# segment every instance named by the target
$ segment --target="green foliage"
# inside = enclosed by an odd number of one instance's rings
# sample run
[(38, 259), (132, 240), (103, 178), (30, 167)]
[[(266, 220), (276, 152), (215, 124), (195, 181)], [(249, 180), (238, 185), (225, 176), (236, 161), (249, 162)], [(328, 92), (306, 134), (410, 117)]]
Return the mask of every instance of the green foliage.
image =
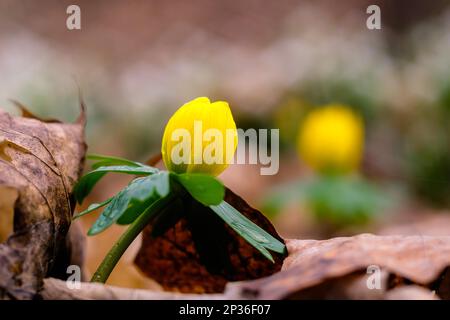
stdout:
[[(89, 235), (96, 235), (110, 226), (123, 216), (121, 223), (131, 223), (136, 218), (150, 205), (157, 200), (168, 195), (170, 190), (169, 181), (169, 176), (167, 172), (163, 171), (146, 177), (134, 179), (131, 183), (117, 194), (104, 210), (88, 232)], [(145, 202), (145, 206), (141, 205)]]
[(101, 166), (83, 176), (75, 187), (74, 190), (74, 196), (78, 203), (82, 203), (84, 199), (92, 190), (96, 183), (108, 173), (123, 173), (137, 175), (148, 175), (156, 173), (158, 170), (154, 168), (147, 166), (141, 166), (119, 165), (113, 165), (111, 166)]
[(130, 204), (126, 210), (118, 217), (116, 223), (119, 225), (127, 225), (132, 223), (148, 208), (157, 200), (161, 198), (157, 196), (150, 196), (149, 198), (144, 201), (134, 201), (132, 200)]
[(446, 148), (435, 145), (431, 147), (419, 147), (411, 154), (410, 173), (411, 171), (412, 182), (416, 192), (424, 199), (436, 206), (446, 206), (450, 205), (450, 151)]
[(422, 200), (435, 207), (450, 207), (450, 127), (449, 123), (450, 115), (450, 77), (448, 76), (436, 83), (437, 93), (436, 100), (432, 103), (416, 107), (414, 110), (413, 118), (409, 122), (404, 136), (406, 172), (408, 173), (408, 181), (411, 185), (413, 190)]
[(274, 261), (271, 255), (267, 249), (280, 253), (284, 253), (285, 245), (244, 216), (227, 202), (223, 201), (218, 205), (211, 205), (210, 208), (234, 230), (267, 258), (273, 262)]
[(446, 113), (445, 115), (449, 116), (450, 110), (450, 76), (449, 79), (443, 81), (440, 92), (438, 95), (438, 103), (440, 107), (441, 105), (442, 111)]
[(181, 174), (173, 174), (174, 179), (176, 179), (189, 193), (194, 199), (203, 204), (207, 206), (210, 205), (216, 205), (220, 204), (224, 197), (225, 193), (225, 189), (222, 183), (212, 176), (206, 174), (190, 173), (185, 173)]
[(353, 178), (333, 177), (321, 177), (313, 182), (308, 188), (306, 197), (309, 205), (318, 218), (339, 226), (351, 224), (360, 224), (369, 221), (372, 216), (382, 209), (383, 199), (383, 195), (373, 186), (363, 180)]
[(385, 206), (388, 201), (385, 194), (363, 179), (349, 176), (320, 176), (309, 180), (305, 180), (280, 187), (273, 191), (271, 195), (267, 197), (264, 203), (264, 210), (273, 215), (277, 214), (281, 210), (283, 206), (294, 202), (306, 204), (318, 219), (338, 227), (348, 225), (365, 223)]
[(89, 205), (87, 209), (78, 214), (73, 217), (74, 220), (79, 218), (96, 210), (110, 203), (113, 199), (113, 197), (112, 197), (103, 202), (99, 203), (93, 203)]
[(106, 166), (116, 166), (120, 165), (131, 166), (136, 167), (145, 166), (145, 165), (141, 163), (128, 160), (123, 158), (93, 154), (87, 155), (87, 159), (92, 160), (95, 162), (92, 164), (92, 168), (95, 169)]
[(303, 202), (306, 195), (306, 190), (310, 182), (308, 181), (297, 181), (285, 184), (273, 188), (270, 193), (265, 197), (262, 205), (264, 213), (272, 217), (276, 216), (282, 209), (285, 206), (292, 203), (296, 203)]
[(94, 170), (83, 176), (75, 187), (75, 197), (79, 203), (86, 197), (95, 185), (106, 173), (113, 172), (138, 175), (144, 175), (133, 180), (113, 197), (101, 203), (92, 204), (84, 211), (74, 217), (75, 219), (102, 207), (106, 207), (88, 231), (88, 235), (94, 235), (103, 231), (115, 223), (120, 224), (132, 224), (129, 230), (134, 230), (148, 218), (154, 221), (156, 232), (164, 230), (180, 217), (180, 213), (184, 210), (182, 199), (186, 200), (186, 196), (197, 203), (214, 212), (241, 236), (270, 260), (274, 261), (268, 250), (283, 253), (285, 249), (284, 244), (279, 241), (244, 216), (229, 204), (223, 200), (225, 195), (225, 188), (221, 182), (214, 177), (206, 174), (188, 173), (179, 174), (162, 171), (140, 163), (119, 158), (94, 155), (90, 159), (96, 161), (93, 166)]

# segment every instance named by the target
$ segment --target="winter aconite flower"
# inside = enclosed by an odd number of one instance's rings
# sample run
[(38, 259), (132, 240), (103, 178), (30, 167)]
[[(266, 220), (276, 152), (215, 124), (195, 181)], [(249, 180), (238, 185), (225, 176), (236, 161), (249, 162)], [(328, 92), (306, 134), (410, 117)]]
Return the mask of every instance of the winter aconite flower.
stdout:
[[(175, 227), (180, 219), (189, 217), (189, 222), (200, 226), (197, 222), (203, 221), (207, 215), (215, 216), (226, 224), (263, 256), (281, 268), (281, 259), (287, 255), (284, 243), (260, 227), (240, 212), (246, 209), (240, 205), (236, 207), (225, 200), (226, 187), (214, 176), (220, 174), (229, 164), (233, 163), (238, 140), (236, 126), (227, 102), (219, 101), (211, 103), (207, 97), (201, 97), (185, 104), (177, 110), (167, 123), (162, 141), (162, 156), (168, 171), (135, 161), (116, 157), (90, 154), (88, 158), (94, 161), (92, 165), (93, 170), (81, 177), (74, 189), (74, 196), (79, 204), (83, 201), (100, 179), (110, 172), (128, 174), (135, 177), (131, 182), (114, 196), (99, 203), (93, 203), (85, 210), (77, 214), (74, 219), (81, 217), (103, 207), (103, 211), (88, 231), (89, 236), (97, 234), (115, 224), (130, 225), (112, 247), (92, 277), (91, 281), (105, 283), (118, 261), (132, 242), (147, 225), (152, 224), (152, 239), (154, 230), (158, 230)], [(188, 231), (195, 239), (202, 230), (197, 228)], [(205, 238), (201, 241), (214, 245), (214, 235), (218, 232), (213, 232), (210, 239)], [(230, 196), (233, 202), (239, 203), (243, 200), (231, 192)], [(169, 225), (156, 227), (155, 221), (169, 221)], [(224, 227), (215, 223), (220, 237)], [(269, 251), (273, 251), (279, 254), (276, 261)], [(225, 269), (225, 265), (219, 265), (220, 270)], [(220, 251), (221, 247), (211, 249)], [(256, 211), (256, 217), (262, 214)]]
[(227, 102), (221, 101), (211, 102), (207, 97), (199, 97), (185, 104), (178, 109), (170, 119), (167, 124), (163, 136), (161, 149), (163, 160), (168, 170), (177, 173), (203, 173), (217, 176), (233, 161), (233, 157), (237, 146), (237, 133), (236, 126), (231, 111)]
[(298, 147), (300, 155), (307, 164), (315, 170), (321, 172), (335, 172), (342, 173), (351, 171), (357, 168), (361, 160), (364, 141), (364, 127), (363, 120), (356, 113), (346, 106), (338, 105), (329, 105), (313, 111), (308, 114), (303, 121), (299, 130), (298, 141)]

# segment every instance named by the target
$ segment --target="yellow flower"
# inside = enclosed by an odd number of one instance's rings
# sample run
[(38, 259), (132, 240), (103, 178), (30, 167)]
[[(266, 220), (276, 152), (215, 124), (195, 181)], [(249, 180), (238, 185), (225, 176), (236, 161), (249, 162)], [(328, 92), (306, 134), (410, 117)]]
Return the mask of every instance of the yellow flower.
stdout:
[(347, 107), (340, 105), (328, 105), (311, 112), (306, 116), (299, 130), (298, 141), (298, 149), (301, 156), (308, 165), (317, 171), (322, 172), (334, 172), (343, 173), (351, 171), (357, 168), (361, 160), (364, 141), (364, 126), (363, 121), (360, 116)]
[(211, 103), (209, 99), (205, 97), (199, 97), (185, 104), (177, 110), (169, 120), (166, 126), (163, 137), (161, 150), (164, 163), (169, 171), (180, 173), (204, 173), (216, 176), (226, 169), (233, 160), (233, 157), (236, 150), (238, 140), (236, 126), (231, 111), (227, 102), (222, 101), (218, 101)]

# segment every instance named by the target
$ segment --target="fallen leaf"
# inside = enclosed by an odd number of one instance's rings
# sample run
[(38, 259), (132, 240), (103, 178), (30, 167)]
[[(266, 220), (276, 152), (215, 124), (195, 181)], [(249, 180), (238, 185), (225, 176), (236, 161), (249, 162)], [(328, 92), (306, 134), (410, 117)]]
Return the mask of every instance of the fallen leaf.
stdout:
[[(74, 293), (65, 286), (63, 282), (48, 278), (42, 294), (45, 299), (204, 299), (224, 299), (228, 300), (249, 299), (403, 299), (450, 299), (450, 237), (390, 236), (379, 236), (364, 234), (359, 236), (336, 238), (321, 241), (311, 240), (286, 240), (289, 253), (281, 271), (260, 279), (235, 282), (228, 282), (222, 294), (177, 294), (147, 290), (126, 289), (109, 286), (83, 284), (81, 289)], [(172, 261), (176, 254), (171, 258), (166, 251), (168, 275), (175, 277), (175, 283), (185, 284), (189, 289), (192, 284), (172, 272), (175, 265), (183, 274), (182, 263), (186, 262), (192, 266), (202, 269), (199, 265), (182, 257), (179, 264)], [(367, 285), (370, 274), (366, 272), (368, 265), (377, 265), (380, 269), (380, 287), (371, 289)], [(156, 260), (157, 268), (165, 267), (162, 260)]]
[(207, 300), (222, 299), (225, 297), (221, 294), (187, 294), (172, 292), (147, 290), (143, 289), (128, 288), (106, 285), (100, 283), (82, 282), (80, 286), (77, 290), (69, 289), (66, 282), (55, 278), (46, 278), (44, 281), (44, 286), (40, 293), (40, 298), (47, 300), (182, 300), (195, 300), (200, 299)]
[(386, 300), (439, 300), (435, 293), (422, 287), (415, 285), (410, 285), (406, 286), (402, 286), (394, 289), (388, 292), (384, 298)]
[(1, 194), (0, 201), (0, 243), (6, 240), (13, 232), (13, 226), (14, 204), (17, 198), (18, 194), (17, 190), (13, 188), (6, 186), (0, 186), (0, 196)]
[[(271, 262), (249, 244), (208, 208), (201, 205), (197, 205), (189, 210), (170, 212), (167, 221), (161, 224), (154, 223), (145, 228), (143, 234), (142, 246), (136, 257), (135, 263), (147, 276), (157, 281), (167, 290), (197, 293), (207, 293), (222, 292), (229, 281), (241, 281), (268, 276), (280, 270), (284, 256), (271, 251), (276, 263)], [(283, 242), (267, 218), (257, 210), (251, 207), (242, 199), (227, 189), (225, 200), (248, 218), (279, 240)]]
[[(369, 266), (374, 265), (387, 272), (392, 276), (403, 280), (394, 285), (390, 285), (386, 292), (399, 285), (410, 284), (415, 284), (437, 291), (437, 295), (443, 297), (448, 290), (450, 284), (446, 275), (446, 269), (450, 264), (450, 237), (414, 236), (378, 236), (367, 234), (352, 237), (343, 237), (326, 240), (286, 240), (289, 255), (284, 262), (282, 271), (266, 278), (231, 285), (230, 290), (237, 290), (240, 297), (264, 299), (282, 299), (292, 297), (298, 298), (307, 296), (308, 291), (329, 281), (334, 281), (352, 274), (364, 274), (366, 280), (369, 275), (365, 272)], [(324, 298), (327, 290), (323, 290), (321, 295), (316, 293), (315, 298)]]
[(5, 242), (0, 244), (0, 298), (27, 299), (33, 298), (40, 287), (45, 276), (50, 274), (61, 247), (66, 243), (65, 238), (68, 231), (74, 206), (71, 195), (72, 190), (81, 173), (85, 152), (84, 131), (85, 119), (84, 108), (76, 123), (45, 122), (37, 118), (27, 111), (24, 112), (25, 117), (15, 117), (0, 111), (0, 183), (3, 197), (5, 188), (15, 189), (18, 195), (14, 201), (14, 232)]

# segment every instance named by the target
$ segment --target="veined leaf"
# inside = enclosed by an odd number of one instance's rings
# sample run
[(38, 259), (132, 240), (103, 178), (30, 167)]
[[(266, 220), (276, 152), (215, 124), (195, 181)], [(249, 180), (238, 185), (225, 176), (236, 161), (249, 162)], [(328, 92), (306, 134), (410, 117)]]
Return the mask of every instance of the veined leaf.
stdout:
[(224, 197), (225, 193), (225, 189), (222, 183), (214, 177), (210, 175), (205, 174), (191, 173), (185, 173), (183, 174), (178, 174), (174, 175), (175, 179), (189, 192), (192, 197), (201, 203), (207, 206), (212, 205), (217, 205), (221, 203)]
[(89, 235), (94, 235), (104, 230), (120, 219), (125, 213), (130, 215), (120, 220), (123, 222), (134, 221), (146, 207), (141, 205), (144, 201), (147, 205), (147, 207), (157, 200), (168, 195), (170, 190), (169, 179), (169, 173), (165, 171), (161, 171), (148, 177), (138, 178), (134, 180), (126, 187), (117, 194), (95, 222), (88, 232)]
[(213, 205), (209, 207), (241, 236), (258, 250), (266, 257), (272, 261), (274, 260), (267, 249), (280, 253), (285, 252), (285, 245), (276, 239), (264, 230), (255, 224), (250, 220), (244, 216), (237, 210), (225, 201), (223, 201), (218, 205)]
[(157, 200), (161, 198), (160, 197), (156, 195), (154, 195), (142, 202), (137, 200), (131, 200), (129, 205), (127, 209), (120, 215), (116, 222), (117, 224), (122, 225), (126, 225), (130, 224), (141, 214), (153, 203)]
[(89, 205), (87, 209), (76, 215), (72, 218), (74, 220), (80, 218), (80, 217), (85, 215), (102, 207), (110, 203), (113, 199), (113, 196), (105, 201), (100, 203), (93, 203), (90, 205)]
[(112, 166), (121, 165), (134, 166), (138, 167), (141, 166), (145, 166), (144, 164), (126, 159), (118, 157), (107, 156), (95, 154), (89, 154), (91, 155), (87, 155), (87, 159), (95, 161), (95, 162), (92, 166), (93, 170), (103, 166)]
[[(282, 254), (270, 251), (255, 241), (256, 248), (232, 228), (208, 206), (205, 206), (189, 196), (180, 196), (172, 192), (175, 197), (174, 201), (165, 206), (163, 210), (153, 216), (149, 225), (143, 230), (141, 247), (135, 259), (135, 263), (144, 274), (158, 282), (167, 290), (177, 290), (183, 292), (201, 292), (206, 293), (223, 292), (228, 281), (244, 281), (269, 276), (277, 272), (281, 269), (284, 259), (287, 255), (285, 250)], [(226, 189), (225, 201), (281, 242), (283, 242), (270, 222), (262, 213), (248, 205), (244, 200), (230, 190)]]
[(160, 198), (167, 196), (170, 191), (169, 173), (166, 171), (162, 171), (158, 173), (145, 178), (143, 179), (148, 179), (150, 183), (149, 188), (154, 190), (153, 195), (145, 199), (145, 192), (148, 192), (148, 190), (143, 189), (144, 201), (143, 198), (139, 198), (131, 199), (130, 205), (122, 215), (117, 219), (117, 223), (123, 225), (129, 224), (133, 222), (144, 210), (154, 202)]
[(155, 168), (147, 166), (139, 167), (135, 166), (121, 165), (117, 165), (113, 166), (105, 166), (99, 167), (93, 171), (89, 172), (82, 177), (77, 184), (74, 189), (74, 194), (75, 198), (78, 203), (82, 203), (85, 197), (90, 193), (97, 182), (105, 175), (109, 172), (124, 173), (128, 174), (143, 175), (150, 175), (159, 172), (159, 170)]

